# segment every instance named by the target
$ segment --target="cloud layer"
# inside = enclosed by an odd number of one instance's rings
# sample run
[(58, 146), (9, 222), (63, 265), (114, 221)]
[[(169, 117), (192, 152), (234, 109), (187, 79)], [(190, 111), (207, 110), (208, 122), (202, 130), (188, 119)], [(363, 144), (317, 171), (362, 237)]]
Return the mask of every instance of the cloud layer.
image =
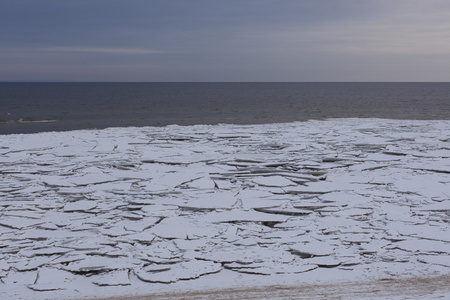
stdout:
[(170, 1), (78, 0), (61, 1), (43, 0), (5, 0), (0, 3), (0, 34), (2, 38), (0, 49), (0, 80), (137, 81), (450, 81), (450, 2), (443, 0), (401, 0), (397, 1), (377, 0), (360, 1), (352, 0), (287, 1), (259, 0), (238, 1), (194, 0), (190, 1), (174, 0)]

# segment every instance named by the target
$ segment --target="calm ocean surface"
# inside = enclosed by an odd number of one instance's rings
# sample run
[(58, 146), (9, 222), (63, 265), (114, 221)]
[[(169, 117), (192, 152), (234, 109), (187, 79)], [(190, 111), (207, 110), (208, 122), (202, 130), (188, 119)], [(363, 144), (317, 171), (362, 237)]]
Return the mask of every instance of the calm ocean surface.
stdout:
[(312, 119), (359, 117), (365, 118), (420, 119), (450, 119), (450, 83), (0, 83), (0, 134), (71, 130), (76, 129), (133, 126), (160, 126), (172, 124), (186, 125), (227, 123), (248, 124), (300, 121)]

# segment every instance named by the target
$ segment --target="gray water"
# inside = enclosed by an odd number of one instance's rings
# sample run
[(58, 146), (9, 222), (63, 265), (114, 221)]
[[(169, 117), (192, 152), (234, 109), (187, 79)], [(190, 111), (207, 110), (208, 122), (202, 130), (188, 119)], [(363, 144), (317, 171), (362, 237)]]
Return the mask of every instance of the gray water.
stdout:
[(134, 126), (162, 126), (172, 124), (186, 125), (227, 123), (240, 124), (250, 124), (301, 121), (315, 119), (356, 117), (364, 118), (417, 119), (450, 119), (450, 83), (0, 83), (0, 134), (71, 130), (76, 129)]

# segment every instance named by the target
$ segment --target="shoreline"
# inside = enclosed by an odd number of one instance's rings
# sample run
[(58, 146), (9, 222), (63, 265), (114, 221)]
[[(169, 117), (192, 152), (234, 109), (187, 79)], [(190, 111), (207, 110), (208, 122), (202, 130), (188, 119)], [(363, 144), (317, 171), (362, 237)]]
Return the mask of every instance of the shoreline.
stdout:
[(192, 299), (268, 299), (348, 299), (361, 299), (365, 298), (376, 299), (385, 299), (387, 296), (390, 299), (404, 299), (404, 297), (416, 297), (439, 298), (450, 297), (450, 274), (438, 276), (402, 278), (387, 278), (369, 281), (358, 281), (330, 283), (328, 284), (320, 283), (316, 283), (292, 285), (274, 285), (262, 286), (213, 289), (156, 293), (141, 295), (111, 297), (79, 298), (81, 299), (104, 300), (138, 300), (153, 299), (157, 300), (172, 299), (183, 299), (187, 300)]
[[(152, 127), (159, 128), (173, 126), (191, 127), (192, 126), (215, 126), (219, 125), (240, 126), (250, 126), (298, 123), (302, 123), (314, 121), (352, 120), (351, 119), (366, 120), (370, 121), (375, 120), (410, 121), (449, 121), (450, 119), (446, 118), (432, 118), (428, 117), (418, 118), (400, 117), (396, 118), (382, 117), (325, 117), (321, 118), (312, 118), (296, 119), (294, 118), (286, 120), (277, 119), (264, 121), (260, 120), (253, 120), (253, 122), (244, 121), (230, 122), (222, 120), (203, 122), (187, 121), (189, 120), (176, 121), (154, 122), (147, 123), (121, 120), (97, 126), (89, 125), (93, 121), (84, 120), (82, 124), (76, 123), (80, 121), (54, 120), (46, 120), (24, 121), (23, 122), (13, 121), (0, 122), (0, 136), (5, 136), (17, 134), (35, 134), (49, 132), (69, 132), (83, 130), (101, 130), (115, 128), (141, 128)], [(7, 127), (15, 127), (12, 129), (4, 129)], [(62, 123), (66, 123), (66, 125), (58, 126)]]

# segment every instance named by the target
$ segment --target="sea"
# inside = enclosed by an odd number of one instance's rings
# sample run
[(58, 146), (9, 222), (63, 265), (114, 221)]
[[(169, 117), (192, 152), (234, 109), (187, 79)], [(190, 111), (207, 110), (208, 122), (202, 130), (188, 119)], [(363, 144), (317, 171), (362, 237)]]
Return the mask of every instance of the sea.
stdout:
[(0, 86), (0, 134), (25, 133), (33, 133), (45, 131), (64, 131), (80, 129), (98, 129), (110, 127), (184, 125), (225, 123), (230, 124), (254, 124), (287, 122), (334, 118), (372, 118), (450, 120), (450, 83), (289, 83), (93, 83), (59, 83), (3, 82)]

